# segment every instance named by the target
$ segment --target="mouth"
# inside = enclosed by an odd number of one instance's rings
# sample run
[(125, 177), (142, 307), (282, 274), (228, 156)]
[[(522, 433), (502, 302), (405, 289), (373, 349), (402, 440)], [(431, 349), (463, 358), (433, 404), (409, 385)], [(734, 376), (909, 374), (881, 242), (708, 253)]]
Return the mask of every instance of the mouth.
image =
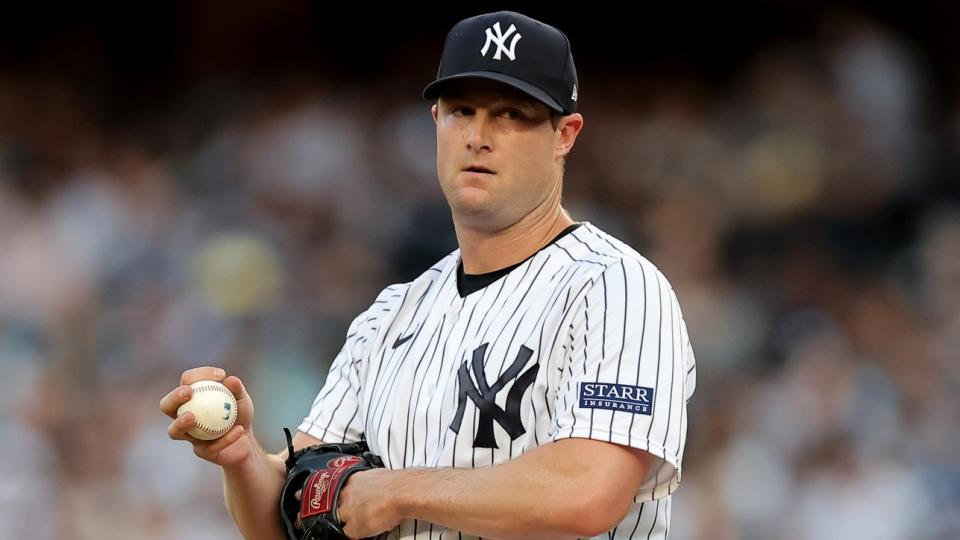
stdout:
[(481, 174), (496, 174), (494, 170), (478, 165), (472, 165), (463, 169), (464, 172), (469, 172)]

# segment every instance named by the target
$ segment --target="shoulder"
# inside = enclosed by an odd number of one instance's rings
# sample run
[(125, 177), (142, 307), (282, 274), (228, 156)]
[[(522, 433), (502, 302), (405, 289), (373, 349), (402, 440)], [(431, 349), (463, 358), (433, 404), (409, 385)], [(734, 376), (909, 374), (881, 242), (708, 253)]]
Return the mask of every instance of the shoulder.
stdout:
[(382, 289), (367, 309), (357, 315), (350, 325), (347, 334), (347, 342), (352, 354), (358, 357), (363, 355), (370, 343), (375, 341), (382, 327), (386, 329), (409, 300), (417, 301), (436, 285), (448, 278), (457, 260), (458, 250), (449, 254), (411, 281), (391, 284)]
[(398, 311), (410, 297), (418, 296), (429, 290), (435, 285), (448, 278), (457, 260), (458, 251), (453, 251), (411, 281), (391, 284), (382, 289), (370, 306), (363, 312), (358, 315), (351, 326), (352, 331), (356, 325), (358, 331), (375, 332), (380, 323)]
[(593, 285), (599, 282), (624, 288), (623, 293), (629, 295), (662, 288), (672, 292), (672, 286), (661, 270), (653, 263), (628, 244), (588, 222), (584, 223), (564, 239), (561, 248), (565, 256), (574, 264), (581, 266)]

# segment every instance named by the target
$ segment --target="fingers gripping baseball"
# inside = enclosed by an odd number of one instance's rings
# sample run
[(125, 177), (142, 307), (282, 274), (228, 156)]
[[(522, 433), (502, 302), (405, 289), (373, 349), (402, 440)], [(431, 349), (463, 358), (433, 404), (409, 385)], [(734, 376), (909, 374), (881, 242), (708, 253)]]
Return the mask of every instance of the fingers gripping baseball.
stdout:
[[(235, 376), (228, 376), (223, 369), (212, 367), (200, 367), (185, 371), (180, 378), (181, 385), (173, 389), (160, 400), (160, 410), (173, 420), (168, 427), (168, 436), (174, 440), (184, 440), (191, 443), (195, 454), (202, 459), (224, 466), (240, 462), (249, 455), (251, 442), (245, 435), (249, 433), (254, 414), (253, 402), (240, 379)], [(223, 399), (218, 403), (197, 403), (219, 392)], [(233, 395), (228, 397), (223, 387)], [(212, 380), (210, 384), (203, 383)]]

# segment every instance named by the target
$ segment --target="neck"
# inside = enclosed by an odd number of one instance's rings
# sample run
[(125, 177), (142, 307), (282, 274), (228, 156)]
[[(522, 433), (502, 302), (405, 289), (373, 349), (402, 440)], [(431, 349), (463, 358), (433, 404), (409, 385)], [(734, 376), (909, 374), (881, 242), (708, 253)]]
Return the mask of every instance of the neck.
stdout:
[(481, 274), (495, 271), (521, 262), (545, 246), (567, 227), (575, 223), (558, 203), (550, 205), (543, 209), (535, 209), (513, 224), (503, 229), (494, 231), (477, 229), (459, 225), (455, 221), (455, 227), (462, 258), (464, 272), (468, 274)]

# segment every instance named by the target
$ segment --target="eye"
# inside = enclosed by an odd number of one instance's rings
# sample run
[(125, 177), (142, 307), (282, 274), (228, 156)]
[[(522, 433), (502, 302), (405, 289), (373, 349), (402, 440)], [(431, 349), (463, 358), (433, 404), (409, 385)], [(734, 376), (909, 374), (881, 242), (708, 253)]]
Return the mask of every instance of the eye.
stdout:
[(526, 117), (520, 110), (516, 109), (506, 109), (503, 113), (504, 116), (511, 120), (520, 120)]
[(461, 106), (453, 106), (451, 109), (451, 113), (455, 116), (467, 116), (473, 112), (467, 107)]

